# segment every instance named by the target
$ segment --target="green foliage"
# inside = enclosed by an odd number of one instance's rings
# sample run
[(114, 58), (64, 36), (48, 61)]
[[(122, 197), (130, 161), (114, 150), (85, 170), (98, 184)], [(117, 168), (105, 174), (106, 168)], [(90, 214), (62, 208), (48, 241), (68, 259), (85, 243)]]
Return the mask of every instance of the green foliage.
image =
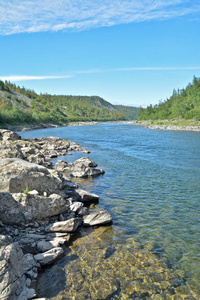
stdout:
[(26, 189), (22, 192), (27, 195), (28, 195), (29, 191), (30, 192), (27, 186)]
[(128, 120), (137, 120), (137, 114), (139, 110), (139, 108), (138, 107), (128, 106), (118, 105), (114, 105), (115, 109), (116, 109), (125, 115), (127, 121)]
[(4, 92), (4, 97), (7, 98), (11, 99), (11, 94), (7, 92), (5, 94)]
[[(35, 123), (40, 124), (55, 124), (59, 125), (66, 124), (69, 122), (90, 121), (103, 121), (126, 120), (125, 116), (122, 112), (117, 110), (112, 104), (97, 96), (77, 96), (55, 95), (43, 94), (37, 95), (34, 91), (19, 87), (9, 82), (5, 82), (4, 86), (10, 91), (18, 93), (16, 100), (13, 95), (11, 102), (11, 97), (6, 96), (6, 103), (2, 101), (2, 107), (7, 108), (2, 110), (0, 104), (0, 123), (5, 125), (5, 123), (18, 125), (23, 124), (31, 124)], [(22, 99), (21, 93), (29, 98), (30, 106), (28, 106), (26, 101)]]
[(146, 109), (140, 108), (138, 115), (138, 120), (155, 120), (162, 119), (160, 120), (179, 118), (200, 120), (200, 78), (197, 78), (194, 76), (192, 84), (190, 82), (185, 89), (178, 89), (177, 91), (174, 89), (172, 96), (164, 102), (160, 102), (159, 105), (152, 106), (152, 105), (148, 106)]

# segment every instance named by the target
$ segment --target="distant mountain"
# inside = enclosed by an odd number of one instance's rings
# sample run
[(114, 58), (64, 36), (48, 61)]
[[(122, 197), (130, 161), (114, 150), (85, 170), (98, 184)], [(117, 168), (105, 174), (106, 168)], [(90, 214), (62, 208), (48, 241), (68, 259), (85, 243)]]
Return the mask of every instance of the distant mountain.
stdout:
[(172, 119), (179, 119), (179, 118), (187, 120), (192, 119), (196, 120), (200, 120), (200, 78), (196, 78), (194, 75), (193, 82), (188, 84), (186, 88), (176, 90), (174, 89), (172, 96), (159, 104), (153, 105), (155, 106), (150, 105), (145, 109), (141, 108), (138, 113), (138, 120), (156, 120), (161, 119), (159, 120)]
[(128, 120), (137, 120), (137, 114), (139, 110), (139, 108), (138, 107), (128, 106), (118, 105), (114, 105), (115, 110), (116, 109), (125, 115), (127, 121)]
[(9, 82), (0, 81), (0, 123), (1, 127), (7, 124), (17, 125), (28, 124), (54, 124), (61, 125), (69, 123), (67, 122), (88, 121), (113, 121), (124, 120), (126, 119), (125, 115), (112, 104), (97, 96), (75, 96), (59, 95), (41, 94), (39, 95), (32, 90), (19, 87)]

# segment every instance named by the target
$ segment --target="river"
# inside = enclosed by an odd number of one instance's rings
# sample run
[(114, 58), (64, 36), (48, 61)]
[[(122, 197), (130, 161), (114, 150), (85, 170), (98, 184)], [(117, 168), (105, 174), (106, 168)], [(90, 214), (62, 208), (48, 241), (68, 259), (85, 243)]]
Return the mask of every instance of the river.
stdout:
[[(31, 138), (37, 137), (58, 136), (78, 143), (92, 152), (87, 156), (105, 170), (105, 175), (91, 179), (76, 180), (83, 188), (100, 196), (99, 206), (105, 208), (113, 215), (113, 226), (90, 229), (82, 229), (65, 249), (65, 256), (58, 263), (42, 272), (38, 281), (38, 291), (40, 298), (45, 296), (51, 299), (162, 299), (200, 299), (200, 181), (200, 132), (193, 132), (153, 130), (129, 124), (105, 124), (98, 125), (66, 127), (37, 130), (26, 132), (20, 132), (21, 136)], [(59, 158), (68, 161), (73, 161), (85, 155), (79, 152)]]

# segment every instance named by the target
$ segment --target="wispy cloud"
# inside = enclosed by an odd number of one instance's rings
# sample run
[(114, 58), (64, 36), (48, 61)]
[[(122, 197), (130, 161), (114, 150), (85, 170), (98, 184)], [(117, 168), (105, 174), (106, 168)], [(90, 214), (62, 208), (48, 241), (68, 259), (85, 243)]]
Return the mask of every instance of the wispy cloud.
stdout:
[(184, 67), (185, 66), (181, 67), (133, 67), (123, 68), (103, 69), (96, 69), (82, 70), (72, 71), (68, 72), (68, 75), (58, 76), (39, 76), (15, 75), (1, 76), (0, 74), (0, 80), (6, 81), (5, 80), (13, 82), (24, 81), (37, 80), (58, 79), (62, 79), (74, 77), (75, 75), (84, 74), (93, 74), (110, 72), (114, 72), (137, 71), (176, 71), (183, 70), (187, 71), (192, 70), (200, 70), (200, 66), (192, 67), (188, 66)]
[(34, 76), (18, 75), (11, 75), (7, 76), (0, 76), (0, 80), (5, 81), (5, 80), (10, 81), (16, 82), (18, 81), (22, 81), (39, 80), (52, 79), (56, 79), (71, 78), (72, 76), (73, 75), (59, 76)]
[(14, 34), (24, 32), (58, 31), (61, 30), (83, 30), (103, 26), (112, 26), (117, 24), (135, 22), (140, 22), (155, 19), (166, 19), (173, 18), (178, 16), (193, 15), (197, 17), (200, 11), (200, 0), (191, 1), (191, 0), (133, 0), (75, 0), (42, 0), (9, 0), (11, 1), (0, 0), (0, 34), (3, 35)]

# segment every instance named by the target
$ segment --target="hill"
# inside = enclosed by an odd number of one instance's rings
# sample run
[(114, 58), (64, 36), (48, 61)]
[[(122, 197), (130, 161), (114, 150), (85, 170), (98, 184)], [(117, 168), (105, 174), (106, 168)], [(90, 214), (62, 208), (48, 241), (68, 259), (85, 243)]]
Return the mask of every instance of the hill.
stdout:
[(114, 105), (115, 109), (116, 109), (125, 115), (127, 121), (128, 120), (137, 120), (137, 114), (139, 110), (139, 108), (137, 107), (130, 106), (118, 105)]
[(190, 120), (188, 119), (200, 120), (200, 78), (197, 78), (194, 76), (192, 83), (189, 83), (186, 88), (176, 90), (174, 89), (172, 96), (159, 104), (154, 105), (156, 106), (149, 105), (146, 109), (140, 108), (138, 115), (138, 120), (156, 120), (161, 119), (159, 120), (170, 119), (181, 119)]
[(76, 96), (58, 95), (42, 94), (38, 95), (35, 91), (19, 87), (9, 82), (0, 81), (0, 127), (6, 127), (6, 124), (16, 125), (35, 124), (50, 124), (61, 125), (69, 123), (67, 122), (90, 121), (110, 121), (125, 120), (126, 118), (124, 114), (116, 109), (112, 104), (97, 96)]

